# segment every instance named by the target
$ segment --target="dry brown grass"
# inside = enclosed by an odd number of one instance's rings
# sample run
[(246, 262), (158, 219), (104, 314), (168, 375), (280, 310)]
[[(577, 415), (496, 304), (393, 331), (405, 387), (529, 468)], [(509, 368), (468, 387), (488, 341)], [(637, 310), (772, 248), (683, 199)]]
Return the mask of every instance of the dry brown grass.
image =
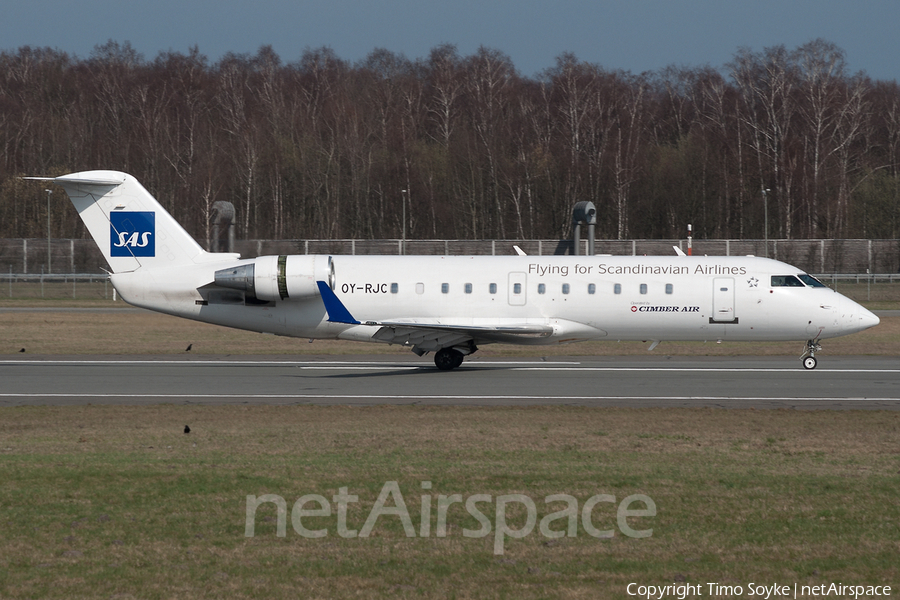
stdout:
[[(306, 339), (288, 338), (242, 331), (144, 311), (128, 310), (98, 313), (52, 311), (32, 312), (0, 312), (0, 329), (3, 333), (0, 354), (18, 353), (24, 347), (29, 354), (50, 355), (102, 354), (181, 354), (192, 343), (192, 354), (249, 355), (269, 354), (286, 355), (394, 354), (408, 356), (408, 349), (397, 346), (325, 340), (309, 343)], [(648, 343), (609, 341), (533, 347), (502, 345), (484, 345), (479, 351), (479, 356), (586, 356), (647, 355)], [(900, 356), (900, 317), (886, 317), (878, 327), (859, 334), (823, 341), (826, 352), (832, 355), (865, 355)], [(799, 355), (802, 344), (796, 342), (782, 343), (740, 343), (666, 342), (653, 351), (663, 355), (725, 356), (747, 355)]]

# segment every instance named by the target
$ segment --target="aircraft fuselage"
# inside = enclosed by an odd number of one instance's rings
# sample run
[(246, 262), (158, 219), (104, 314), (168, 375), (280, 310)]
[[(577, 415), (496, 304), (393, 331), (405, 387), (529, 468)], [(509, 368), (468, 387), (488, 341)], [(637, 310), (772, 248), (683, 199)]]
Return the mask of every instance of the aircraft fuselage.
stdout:
[[(323, 275), (339, 300), (362, 324), (330, 323), (320, 295), (310, 286), (301, 295), (259, 302), (241, 292), (210, 285), (215, 271), (226, 268), (217, 262), (198, 268), (190, 285), (179, 285), (183, 294), (159, 294), (169, 277), (148, 284), (147, 273), (135, 272), (112, 276), (123, 298), (134, 304), (194, 319), (256, 331), (306, 338), (338, 338), (370, 341), (378, 324), (386, 321), (459, 326), (486, 326), (507, 323), (546, 325), (553, 333), (526, 337), (493, 333), (488, 340), (535, 344), (551, 344), (596, 339), (621, 340), (721, 340), (772, 341), (821, 339), (849, 334), (872, 326), (874, 317), (857, 303), (826, 287), (811, 287), (800, 282), (785, 286), (782, 278), (803, 273), (784, 263), (759, 257), (503, 256), (287, 256), (285, 278), (310, 277), (314, 273), (292, 273), (291, 263), (328, 265)], [(261, 259), (231, 261), (236, 266), (252, 263)], [(129, 293), (135, 280), (140, 293)]]

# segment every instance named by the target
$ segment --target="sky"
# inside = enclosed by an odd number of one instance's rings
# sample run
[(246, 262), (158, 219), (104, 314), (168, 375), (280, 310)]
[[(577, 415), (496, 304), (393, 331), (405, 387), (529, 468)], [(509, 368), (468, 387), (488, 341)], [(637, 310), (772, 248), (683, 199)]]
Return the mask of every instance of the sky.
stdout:
[(430, 50), (443, 43), (455, 44), (463, 57), (484, 46), (506, 53), (522, 76), (532, 77), (555, 65), (556, 58), (564, 52), (611, 70), (654, 71), (670, 66), (723, 68), (742, 46), (757, 52), (776, 44), (792, 49), (820, 37), (843, 49), (849, 72), (864, 71), (875, 80), (900, 80), (900, 0), (443, 0), (189, 0), (11, 0), (0, 18), (0, 51), (14, 51), (24, 45), (55, 48), (87, 59), (95, 47), (109, 41), (128, 42), (149, 61), (164, 51), (186, 52), (194, 45), (214, 63), (226, 53), (253, 54), (263, 45), (270, 45), (285, 63), (297, 61), (306, 49), (328, 46), (341, 58), (353, 62), (364, 59), (373, 49), (384, 48), (412, 59), (427, 57)]

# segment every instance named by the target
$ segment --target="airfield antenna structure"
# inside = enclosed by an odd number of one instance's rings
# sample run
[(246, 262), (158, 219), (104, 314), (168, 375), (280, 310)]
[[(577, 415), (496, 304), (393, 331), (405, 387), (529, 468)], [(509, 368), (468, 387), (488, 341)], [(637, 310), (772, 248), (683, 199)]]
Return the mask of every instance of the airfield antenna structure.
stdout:
[(573, 211), (574, 241), (574, 255), (580, 255), (581, 227), (581, 223), (584, 222), (588, 224), (588, 244), (587, 255), (592, 256), (595, 254), (595, 239), (596, 209), (593, 203), (589, 201), (581, 201), (575, 204)]
[(211, 252), (233, 252), (235, 239), (234, 226), (235, 209), (232, 203), (225, 201), (215, 201), (212, 206), (213, 231)]

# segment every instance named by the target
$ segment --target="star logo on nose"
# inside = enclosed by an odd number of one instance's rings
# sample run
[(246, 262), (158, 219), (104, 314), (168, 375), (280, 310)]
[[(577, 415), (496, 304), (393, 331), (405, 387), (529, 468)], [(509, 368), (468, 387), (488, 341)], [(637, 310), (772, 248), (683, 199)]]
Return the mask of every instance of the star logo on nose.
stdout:
[(759, 280), (755, 277), (751, 277), (748, 281), (749, 287), (757, 287), (758, 283)]

